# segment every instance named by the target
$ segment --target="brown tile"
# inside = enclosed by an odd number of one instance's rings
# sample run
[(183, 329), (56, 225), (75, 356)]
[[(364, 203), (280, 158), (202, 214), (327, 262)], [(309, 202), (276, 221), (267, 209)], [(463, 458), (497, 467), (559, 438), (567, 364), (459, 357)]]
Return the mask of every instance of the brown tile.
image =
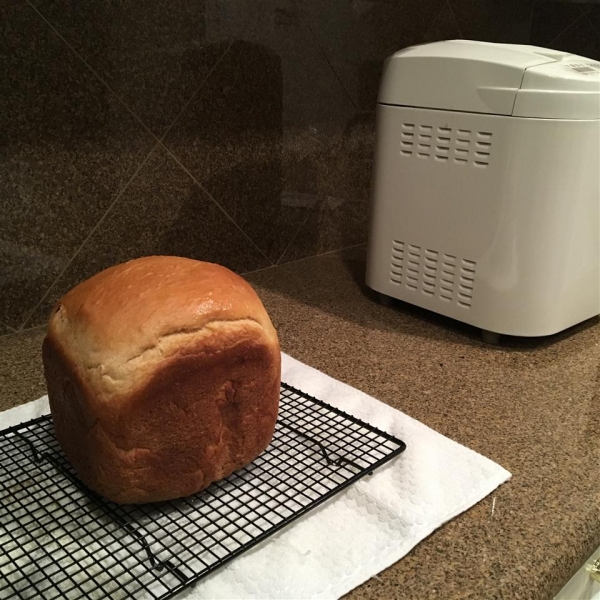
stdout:
[[(328, 141), (345, 130), (354, 116), (353, 107), (322, 54), (316, 49), (308, 31), (301, 24), (295, 12), (280, 1), (273, 3), (259, 2), (257, 12), (247, 26), (246, 40), (235, 42), (170, 132), (165, 143), (266, 255), (274, 262), (278, 260), (315, 203), (320, 187), (320, 175), (326, 166)], [(267, 6), (275, 16), (262, 15)]]
[(365, 115), (366, 120), (357, 120), (344, 136), (330, 141), (322, 166), (317, 204), (280, 261), (285, 262), (362, 243), (367, 240), (370, 202), (373, 148), (374, 144), (374, 125), (370, 115)]
[(73, 286), (103, 269), (136, 257), (161, 254), (178, 255), (222, 264), (238, 272), (244, 272), (264, 267), (270, 264), (222, 211), (160, 146), (150, 157), (113, 209), (92, 236), (31, 318), (28, 325), (44, 323), (54, 303)]
[(312, 0), (299, 3), (303, 17), (309, 24), (320, 46), (343, 83), (358, 110), (374, 111), (383, 60), (396, 51), (418, 42), (438, 16), (445, 4), (445, 0), (402, 0), (390, 2), (323, 2), (319, 0)]
[(576, 54), (596, 60), (600, 60), (600, 35), (587, 15), (578, 20), (570, 27), (552, 41), (552, 48)]
[(0, 53), (4, 67), (0, 95), (0, 188), (3, 192), (0, 208), (0, 316), (9, 326), (19, 327), (26, 313), (37, 303), (133, 173), (154, 142), (138, 123), (89, 71), (26, 3), (8, 2), (0, 28)]
[(465, 39), (482, 41), (525, 44), (529, 43), (529, 38), (533, 0), (504, 0), (500, 3), (493, 0), (448, 0), (449, 4), (454, 11), (459, 29)]
[(90, 65), (112, 88), (155, 134), (161, 135), (173, 121), (226, 49), (228, 42), (219, 14), (209, 8), (204, 0), (194, 2), (157, 0), (150, 2), (107, 2), (92, 0), (74, 8), (69, 0), (36, 0), (38, 9)]
[(0, 412), (36, 399), (47, 393), (43, 374), (41, 355), (41, 345), (45, 332), (45, 328), (39, 328), (0, 337)]
[(554, 39), (559, 35), (586, 11), (589, 11), (589, 6), (582, 4), (563, 2), (543, 2), (537, 1), (534, 5), (531, 29), (530, 43), (534, 45), (545, 47), (549, 47)]
[(420, 41), (420, 43), (429, 43), (439, 41), (457, 39), (463, 38), (461, 32), (459, 29), (453, 12), (449, 5), (446, 5), (438, 16), (426, 32)]

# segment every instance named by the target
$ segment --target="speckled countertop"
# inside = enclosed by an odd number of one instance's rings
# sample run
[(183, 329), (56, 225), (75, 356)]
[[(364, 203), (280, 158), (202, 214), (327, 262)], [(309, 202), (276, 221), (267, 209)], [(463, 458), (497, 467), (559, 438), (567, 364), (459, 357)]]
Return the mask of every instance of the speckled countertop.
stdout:
[[(447, 436), (491, 458), (512, 472), (513, 478), (487, 498), (425, 539), (404, 559), (350, 593), (348, 598), (415, 598), (521, 598), (547, 599), (553, 596), (600, 543), (600, 324), (595, 319), (563, 334), (542, 340), (506, 340), (497, 348), (480, 343), (477, 331), (408, 306), (383, 307), (364, 286), (365, 247), (360, 247), (267, 269), (249, 275), (278, 329), (283, 351), (392, 405)], [(39, 351), (44, 329), (36, 329), (0, 336), (0, 410), (36, 398), (45, 392)]]

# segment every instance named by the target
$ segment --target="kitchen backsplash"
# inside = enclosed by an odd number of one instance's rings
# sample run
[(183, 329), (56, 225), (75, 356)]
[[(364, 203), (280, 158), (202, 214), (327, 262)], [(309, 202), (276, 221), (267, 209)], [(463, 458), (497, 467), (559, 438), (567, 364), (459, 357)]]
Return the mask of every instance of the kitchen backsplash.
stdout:
[(517, 0), (161, 0), (138, 2), (123, 0), (0, 0), (0, 60), (4, 67), (0, 87), (0, 334), (45, 323), (52, 304), (75, 283), (110, 265), (146, 254), (177, 254), (221, 263), (242, 273), (366, 242), (374, 130), (374, 107), (383, 58), (404, 46), (436, 40), (459, 38), (536, 44), (600, 58), (600, 8), (599, 4)]

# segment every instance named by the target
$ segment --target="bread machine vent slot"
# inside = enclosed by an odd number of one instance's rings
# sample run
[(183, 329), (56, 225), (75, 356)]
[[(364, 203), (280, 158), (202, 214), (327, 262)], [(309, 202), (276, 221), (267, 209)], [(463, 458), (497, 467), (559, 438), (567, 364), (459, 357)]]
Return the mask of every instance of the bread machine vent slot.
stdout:
[(471, 308), (475, 282), (476, 262), (472, 260), (461, 258), (449, 253), (442, 253), (436, 250), (406, 243), (399, 240), (393, 240), (391, 257), (390, 280), (394, 285), (401, 286), (411, 293), (420, 291), (424, 296), (446, 303), (455, 303), (461, 307), (467, 309)]
[(420, 254), (421, 250), (419, 246), (409, 244), (406, 259), (406, 287), (412, 291), (417, 291), (419, 284), (419, 278), (421, 267), (421, 258)]
[(415, 142), (415, 124), (409, 123), (403, 123), (401, 128), (400, 141), (400, 155), (406, 157), (412, 156)]
[(419, 125), (418, 136), (418, 144), (417, 148), (418, 150), (417, 155), (421, 158), (429, 158), (431, 154), (432, 140), (432, 135), (433, 127), (430, 125)]
[(394, 240), (392, 248), (391, 275), (391, 279), (393, 283), (401, 284), (403, 275), (404, 263), (404, 243), (395, 241)]
[(466, 308), (471, 308), (473, 290), (475, 275), (476, 262), (462, 258), (460, 268), (457, 294), (457, 300), (458, 304)]
[(439, 286), (440, 288), (439, 296), (442, 301), (449, 302), (453, 300), (455, 282), (456, 260), (455, 256), (448, 254), (443, 254), (442, 261)]
[(483, 169), (489, 165), (492, 146), (492, 133), (479, 131), (475, 132), (468, 129), (456, 129), (446, 126), (437, 127), (427, 124), (403, 123), (401, 127), (399, 156), (423, 159), (434, 158), (437, 162), (444, 163), (452, 162), (461, 166), (471, 165)]

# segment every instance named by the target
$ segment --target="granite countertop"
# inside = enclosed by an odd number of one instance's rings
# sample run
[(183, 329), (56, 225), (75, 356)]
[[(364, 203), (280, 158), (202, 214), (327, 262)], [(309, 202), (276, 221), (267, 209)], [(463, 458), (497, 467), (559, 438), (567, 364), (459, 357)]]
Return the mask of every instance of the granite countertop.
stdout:
[[(553, 596), (600, 543), (600, 324), (596, 318), (553, 338), (530, 340), (507, 339), (495, 347), (482, 344), (477, 330), (403, 304), (384, 308), (364, 286), (365, 246), (270, 268), (247, 276), (258, 291), (279, 332), (283, 351), (397, 408), (447, 436), (487, 456), (512, 472), (513, 478), (487, 498), (431, 535), (399, 562), (350, 593), (347, 598), (444, 598), (517, 598), (547, 599)], [(45, 392), (39, 348), (45, 331), (40, 328), (0, 337), (0, 410), (37, 398)]]

